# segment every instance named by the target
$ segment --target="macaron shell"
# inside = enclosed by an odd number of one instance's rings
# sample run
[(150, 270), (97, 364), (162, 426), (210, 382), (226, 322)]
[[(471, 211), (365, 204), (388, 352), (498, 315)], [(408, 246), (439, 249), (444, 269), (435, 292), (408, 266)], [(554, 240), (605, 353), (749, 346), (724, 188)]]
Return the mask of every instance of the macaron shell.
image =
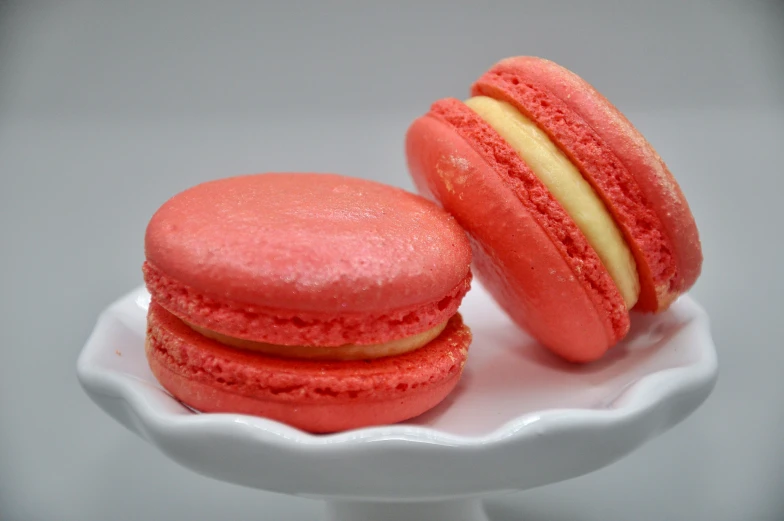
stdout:
[(152, 217), (145, 235), (146, 260), (169, 278), (216, 301), (316, 313), (379, 313), (436, 302), (454, 290), (468, 276), (471, 251), (464, 233), (453, 218), (427, 200), (404, 190), (366, 180), (330, 174), (269, 173), (226, 178), (201, 184), (173, 196)]
[[(374, 312), (313, 312), (275, 308), (212, 298), (191, 287), (169, 277), (149, 262), (143, 264), (144, 280), (153, 300), (178, 317), (201, 327), (237, 338), (283, 345), (341, 346), (347, 344), (376, 344), (421, 333), (448, 319), (455, 314), (464, 296), (469, 289), (472, 278), (471, 271), (454, 288), (434, 301), (419, 305)], [(461, 240), (467, 240), (461, 230)], [(443, 259), (446, 265), (452, 259)]]
[(191, 382), (179, 374), (156, 362), (150, 362), (156, 377), (165, 388), (172, 390), (172, 394), (183, 402), (192, 401), (191, 407), (199, 412), (212, 413), (231, 413), (257, 416), (275, 420), (312, 433), (321, 434), (344, 431), (358, 428), (397, 423), (417, 416), (435, 407), (452, 391), (459, 381), (459, 374), (430, 388), (427, 393), (419, 393), (406, 400), (401, 400), (397, 397), (373, 402), (360, 402), (308, 403), (298, 404), (294, 407), (289, 403), (266, 400), (262, 401), (255, 398), (218, 391), (207, 385)]
[(697, 229), (687, 203), (677, 183), (654, 150), (626, 118), (599, 93), (575, 74), (549, 61), (532, 57), (515, 57), (499, 62), (480, 78), (472, 88), (472, 94), (490, 96), (510, 103), (540, 126), (574, 163), (602, 197), (626, 236), (637, 262), (642, 292), (636, 308), (645, 311), (661, 311), (693, 284), (700, 272), (702, 259)]
[(410, 172), (420, 192), (431, 196), (441, 203), (471, 235), (474, 252), (474, 267), (478, 277), (510, 316), (543, 344), (564, 358), (577, 362), (594, 361), (628, 332), (629, 319), (623, 300), (609, 275), (577, 227), (535, 176), (502, 138), (459, 100), (443, 100), (435, 104), (430, 113), (414, 122), (407, 133), (406, 148)]
[(471, 336), (459, 315), (453, 317), (442, 334), (426, 346), (404, 355), (368, 361), (342, 362), (322, 362), (273, 358), (228, 347), (200, 335), (153, 302), (149, 308), (146, 353), (152, 372), (161, 384), (178, 399), (199, 411), (250, 414), (274, 419), (310, 432), (332, 432), (365, 426), (399, 422), (418, 415), (432, 408), (446, 397), (458, 382), (466, 359)]

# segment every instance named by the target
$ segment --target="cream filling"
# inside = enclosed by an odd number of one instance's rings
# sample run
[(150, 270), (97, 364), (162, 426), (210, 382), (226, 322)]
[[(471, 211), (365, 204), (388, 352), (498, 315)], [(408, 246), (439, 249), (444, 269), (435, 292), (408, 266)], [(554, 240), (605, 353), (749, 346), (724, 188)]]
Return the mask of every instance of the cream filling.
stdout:
[(332, 347), (304, 346), (300, 345), (288, 346), (259, 342), (232, 337), (186, 322), (189, 327), (204, 336), (217, 341), (225, 345), (280, 358), (291, 358), (311, 360), (333, 360), (337, 361), (366, 360), (399, 355), (421, 348), (439, 336), (446, 327), (448, 320), (428, 330), (408, 337), (383, 343), (366, 345), (350, 344)]
[(571, 217), (596, 252), (618, 288), (628, 309), (632, 308), (639, 298), (640, 285), (635, 261), (621, 232), (611, 215), (600, 198), (574, 165), (536, 124), (527, 118), (510, 104), (489, 97), (479, 96), (468, 100), (464, 103), (484, 120), (514, 149)]

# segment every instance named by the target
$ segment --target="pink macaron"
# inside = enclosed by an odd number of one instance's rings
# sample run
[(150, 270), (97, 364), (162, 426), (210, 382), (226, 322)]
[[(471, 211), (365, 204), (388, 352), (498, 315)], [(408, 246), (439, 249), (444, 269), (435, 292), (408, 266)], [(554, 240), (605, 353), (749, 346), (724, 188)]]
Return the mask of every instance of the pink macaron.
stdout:
[(200, 184), (173, 197), (156, 212), (146, 229), (144, 277), (152, 298), (148, 319), (146, 350), (152, 372), (170, 393), (195, 409), (206, 412), (236, 412), (268, 417), (311, 432), (329, 432), (402, 421), (429, 410), (445, 398), (459, 381), (471, 336), (456, 311), (471, 282), (471, 249), (466, 235), (451, 215), (418, 195), (374, 182), (330, 174), (274, 173), (234, 177)]
[(467, 100), (445, 99), (436, 101), (427, 113), (413, 122), (405, 138), (409, 170), (420, 192), (442, 204), (471, 236), (476, 275), (509, 315), (543, 345), (570, 362), (588, 362), (599, 359), (629, 332), (632, 311), (660, 312), (693, 286), (702, 268), (702, 252), (696, 224), (680, 186), (657, 153), (634, 126), (604, 96), (576, 74), (546, 59), (523, 56), (501, 60), (477, 79)]

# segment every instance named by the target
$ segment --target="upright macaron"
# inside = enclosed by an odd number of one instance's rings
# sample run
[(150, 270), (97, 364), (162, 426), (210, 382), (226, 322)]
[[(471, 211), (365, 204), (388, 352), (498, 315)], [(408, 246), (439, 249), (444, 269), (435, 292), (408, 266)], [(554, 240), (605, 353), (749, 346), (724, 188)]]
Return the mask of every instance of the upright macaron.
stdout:
[(454, 99), (438, 100), (426, 115), (416, 120), (407, 132), (406, 147), (409, 169), (420, 191), (441, 203), (472, 236), (476, 274), (510, 315), (544, 345), (568, 360), (579, 362), (595, 360), (627, 334), (630, 322), (629, 311), (661, 312), (694, 284), (701, 270), (702, 254), (696, 224), (677, 182), (653, 148), (635, 128), (605, 97), (577, 75), (550, 61), (533, 57), (516, 57), (500, 61), (478, 79), (465, 102)]
[(171, 198), (153, 215), (146, 232), (144, 278), (151, 295), (146, 350), (151, 369), (162, 385), (181, 401), (203, 412), (237, 412), (272, 418), (312, 432), (331, 432), (365, 426), (398, 422), (419, 415), (439, 403), (459, 381), (471, 336), (456, 310), (471, 283), (471, 250), (467, 237), (454, 218), (423, 197), (374, 182), (330, 174), (274, 173), (234, 177), (200, 184)]

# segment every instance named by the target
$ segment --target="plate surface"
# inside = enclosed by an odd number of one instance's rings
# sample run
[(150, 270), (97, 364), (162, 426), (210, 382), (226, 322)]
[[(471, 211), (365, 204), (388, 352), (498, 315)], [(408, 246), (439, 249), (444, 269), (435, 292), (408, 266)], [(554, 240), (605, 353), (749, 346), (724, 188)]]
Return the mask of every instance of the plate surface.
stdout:
[(630, 335), (597, 363), (578, 367), (557, 360), (518, 329), (476, 281), (460, 310), (475, 335), (463, 379), (454, 392), (438, 407), (409, 422), (328, 435), (312, 435), (264, 418), (227, 414), (197, 414), (178, 402), (160, 387), (147, 366), (143, 348), (149, 294), (141, 287), (121, 298), (103, 312), (78, 361), (78, 376), (86, 392), (107, 413), (184, 466), (210, 477), (256, 488), (311, 497), (380, 500), (431, 500), (525, 489), (582, 475), (614, 462), (691, 414), (710, 394), (717, 376), (717, 360), (704, 311), (686, 295), (667, 312), (658, 316), (634, 315)]

